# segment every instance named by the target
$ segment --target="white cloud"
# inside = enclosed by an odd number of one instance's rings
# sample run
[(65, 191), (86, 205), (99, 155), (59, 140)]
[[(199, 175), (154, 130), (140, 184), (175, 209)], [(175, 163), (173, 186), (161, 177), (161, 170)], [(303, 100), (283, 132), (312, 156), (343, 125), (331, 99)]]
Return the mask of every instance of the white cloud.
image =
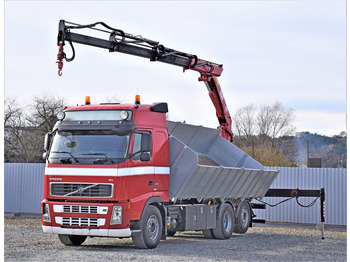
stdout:
[(312, 133), (317, 133), (323, 135), (331, 136), (340, 134), (341, 131), (346, 131), (346, 113), (330, 113), (315, 111), (309, 111), (311, 112), (303, 111), (300, 112), (296, 112), (296, 119), (295, 123), (297, 127), (297, 131), (300, 132), (304, 131), (308, 131)]

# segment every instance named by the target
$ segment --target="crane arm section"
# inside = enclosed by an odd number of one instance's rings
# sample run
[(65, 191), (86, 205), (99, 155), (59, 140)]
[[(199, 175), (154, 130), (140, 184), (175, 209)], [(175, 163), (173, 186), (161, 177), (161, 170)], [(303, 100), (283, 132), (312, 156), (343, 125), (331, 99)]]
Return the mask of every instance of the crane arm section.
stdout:
[[(222, 136), (226, 139), (230, 141), (232, 140), (231, 118), (225, 102), (221, 88), (217, 79), (221, 74), (223, 70), (222, 65), (200, 59), (195, 55), (182, 52), (165, 47), (158, 42), (138, 36), (134, 36), (119, 29), (112, 28), (102, 22), (86, 25), (81, 25), (68, 22), (64, 20), (60, 20), (59, 25), (59, 29), (57, 43), (59, 47), (59, 52), (57, 56), (58, 61), (59, 75), (62, 75), (61, 71), (63, 67), (63, 59), (70, 63), (75, 57), (75, 51), (73, 43), (77, 43), (92, 46), (109, 50), (111, 52), (117, 52), (146, 58), (152, 61), (157, 61), (181, 67), (185, 70), (192, 70), (200, 73), (199, 81), (203, 81), (206, 85), (211, 99), (214, 105), (219, 122)], [(109, 34), (109, 39), (98, 38), (83, 34), (79, 34), (70, 31), (78, 29), (90, 29)], [(63, 50), (66, 42), (70, 44), (73, 52), (72, 57), (68, 58), (66, 54)], [(103, 29), (96, 28), (97, 25), (104, 27)]]

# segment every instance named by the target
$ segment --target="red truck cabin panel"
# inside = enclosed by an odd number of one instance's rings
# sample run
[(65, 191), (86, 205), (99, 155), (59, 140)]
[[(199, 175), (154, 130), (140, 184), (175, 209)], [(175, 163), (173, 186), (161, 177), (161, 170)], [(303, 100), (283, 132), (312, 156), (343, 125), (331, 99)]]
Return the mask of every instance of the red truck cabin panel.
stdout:
[[(169, 202), (169, 149), (168, 134), (165, 114), (160, 112), (153, 112), (150, 105), (130, 105), (108, 104), (106, 105), (87, 105), (68, 108), (65, 111), (65, 119), (57, 123), (51, 136), (51, 145), (46, 164), (44, 192), (43, 210), (48, 207), (50, 218), (43, 219), (43, 228), (45, 232), (63, 234), (72, 234), (125, 237), (131, 236), (130, 221), (140, 219), (145, 203), (153, 196), (158, 196), (165, 202)], [(145, 136), (150, 137), (150, 150), (146, 152), (141, 152), (143, 141)], [(115, 222), (111, 221), (113, 216), (112, 211), (120, 215)]]

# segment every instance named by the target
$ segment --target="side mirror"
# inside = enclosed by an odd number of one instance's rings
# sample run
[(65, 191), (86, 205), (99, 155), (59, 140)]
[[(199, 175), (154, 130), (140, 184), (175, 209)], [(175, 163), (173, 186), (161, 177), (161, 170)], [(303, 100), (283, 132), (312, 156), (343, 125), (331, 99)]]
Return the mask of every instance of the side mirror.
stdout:
[(141, 146), (140, 151), (143, 152), (147, 152), (151, 151), (152, 143), (152, 139), (151, 134), (147, 133), (143, 133), (142, 135), (141, 142)]
[(46, 133), (44, 140), (44, 149), (46, 152), (49, 151), (50, 144), (51, 140), (51, 136), (50, 133)]
[(67, 142), (66, 145), (67, 148), (73, 148), (77, 146), (77, 143), (72, 141), (73, 142)]
[(143, 161), (149, 161), (150, 159), (150, 153), (146, 152), (142, 152), (140, 155), (140, 160)]

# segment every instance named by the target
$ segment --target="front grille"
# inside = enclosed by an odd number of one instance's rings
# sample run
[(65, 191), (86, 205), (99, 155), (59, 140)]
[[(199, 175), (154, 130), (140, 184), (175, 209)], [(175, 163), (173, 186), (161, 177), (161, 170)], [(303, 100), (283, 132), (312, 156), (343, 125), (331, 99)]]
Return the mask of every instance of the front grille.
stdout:
[(98, 219), (96, 218), (83, 218), (67, 217), (63, 217), (62, 220), (62, 225), (67, 226), (79, 226), (94, 227), (98, 227), (99, 225)]
[(63, 212), (66, 213), (83, 213), (94, 214), (98, 214), (98, 207), (96, 206), (89, 206), (71, 205), (64, 205), (63, 208)]
[(51, 185), (50, 192), (52, 196), (77, 197), (97, 197), (95, 198), (101, 197), (105, 198), (108, 197), (112, 197), (113, 189), (113, 185), (111, 184), (102, 184), (80, 183), (51, 183)]
[(89, 214), (97, 214), (104, 215), (108, 213), (108, 207), (106, 206), (98, 206), (80, 205), (56, 204), (52, 206), (55, 213), (70, 213)]

